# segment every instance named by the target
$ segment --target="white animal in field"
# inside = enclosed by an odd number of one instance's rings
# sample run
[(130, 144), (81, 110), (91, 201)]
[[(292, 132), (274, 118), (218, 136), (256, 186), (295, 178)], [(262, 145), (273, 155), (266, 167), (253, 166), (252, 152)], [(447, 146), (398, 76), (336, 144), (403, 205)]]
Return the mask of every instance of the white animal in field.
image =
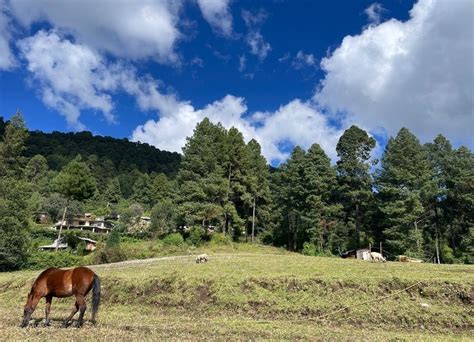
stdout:
[(377, 252), (370, 252), (370, 257), (371, 255), (372, 262), (376, 262), (378, 261), (382, 262), (386, 262), (386, 260), (383, 256), (383, 255)]
[(203, 263), (208, 261), (208, 255), (206, 254), (200, 254), (202, 255), (198, 255), (195, 260), (197, 264), (198, 263)]

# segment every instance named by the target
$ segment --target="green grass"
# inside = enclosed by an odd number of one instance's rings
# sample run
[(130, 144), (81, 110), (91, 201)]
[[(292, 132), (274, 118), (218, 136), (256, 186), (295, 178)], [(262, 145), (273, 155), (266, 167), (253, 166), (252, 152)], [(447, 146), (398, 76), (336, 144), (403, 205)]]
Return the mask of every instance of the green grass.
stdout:
[[(95, 328), (88, 324), (80, 330), (56, 328), (72, 307), (73, 298), (54, 299), (52, 309), (53, 327), (17, 328), (28, 289), (39, 271), (25, 271), (0, 274), (0, 308), (2, 339), (44, 339), (59, 338), (71, 340), (140, 339), (234, 340), (238, 339), (291, 340), (295, 339), (338, 340), (468, 340), (474, 331), (474, 267), (459, 265), (405, 264), (392, 262), (381, 264), (335, 258), (308, 257), (272, 248), (243, 245), (186, 250), (194, 255), (203, 252), (210, 254), (210, 262), (203, 264), (196, 264), (192, 255), (96, 266), (92, 267), (102, 280), (103, 304), (99, 313), (99, 323)], [(43, 301), (33, 316), (38, 319), (43, 317)], [(415, 284), (409, 291), (403, 289)]]

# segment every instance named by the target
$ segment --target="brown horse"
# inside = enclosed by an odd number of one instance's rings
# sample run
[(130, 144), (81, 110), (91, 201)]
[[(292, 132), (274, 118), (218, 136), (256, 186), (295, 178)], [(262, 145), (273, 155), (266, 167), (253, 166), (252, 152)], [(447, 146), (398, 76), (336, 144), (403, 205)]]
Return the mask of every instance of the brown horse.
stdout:
[(95, 324), (95, 318), (100, 302), (100, 281), (98, 276), (91, 270), (85, 267), (73, 268), (75, 269), (63, 270), (56, 268), (49, 268), (40, 274), (33, 284), (27, 299), (27, 302), (24, 308), (24, 315), (20, 327), (27, 327), (32, 314), (41, 298), (46, 297), (45, 319), (44, 323), (47, 327), (50, 323), (49, 314), (53, 297), (68, 297), (74, 295), (76, 299), (75, 305), (70, 315), (63, 323), (64, 328), (68, 326), (69, 322), (78, 311), (80, 311), (79, 317), (74, 327), (81, 327), (83, 323), (83, 318), (86, 307), (86, 302), (85, 297), (92, 288), (92, 315), (91, 322)]

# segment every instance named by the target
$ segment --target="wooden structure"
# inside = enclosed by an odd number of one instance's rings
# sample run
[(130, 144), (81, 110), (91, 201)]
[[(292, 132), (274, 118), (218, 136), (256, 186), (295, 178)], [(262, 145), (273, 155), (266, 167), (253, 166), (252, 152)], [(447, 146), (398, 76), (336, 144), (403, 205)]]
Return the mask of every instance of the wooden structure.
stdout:
[[(91, 214), (87, 213), (83, 216), (76, 216), (69, 218), (63, 224), (63, 229), (69, 230), (70, 229), (90, 231), (96, 233), (104, 233), (108, 234), (114, 227), (113, 223), (108, 221), (103, 218), (96, 218)], [(54, 225), (54, 229), (59, 230), (61, 226), (62, 222), (60, 221)]]

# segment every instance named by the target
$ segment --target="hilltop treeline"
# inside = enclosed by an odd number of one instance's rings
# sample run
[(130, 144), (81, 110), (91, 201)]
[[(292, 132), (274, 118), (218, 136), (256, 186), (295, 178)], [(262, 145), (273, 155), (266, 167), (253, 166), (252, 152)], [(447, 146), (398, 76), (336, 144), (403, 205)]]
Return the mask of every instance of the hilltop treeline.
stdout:
[[(56, 135), (58, 146), (53, 145), (40, 133), (28, 133), (20, 116), (16, 114), (5, 128), (0, 146), (0, 261), (0, 269), (20, 268), (29, 254), (28, 236), (33, 212), (47, 212), (56, 221), (67, 203), (69, 214), (89, 211), (98, 215), (121, 214), (118, 226), (123, 234), (134, 234), (134, 217), (146, 214), (151, 216), (152, 222), (146, 232), (140, 232), (142, 238), (157, 239), (185, 227), (192, 241), (197, 241), (209, 231), (222, 232), (237, 241), (259, 241), (312, 255), (337, 255), (347, 250), (382, 243), (389, 257), (404, 254), (429, 261), (474, 263), (474, 155), (467, 147), (453, 148), (448, 140), (440, 135), (431, 143), (422, 145), (408, 129), (402, 128), (395, 137), (390, 138), (380, 161), (371, 160), (371, 153), (377, 142), (363, 130), (353, 125), (343, 133), (336, 148), (338, 158), (335, 166), (316, 142), (306, 151), (296, 146), (287, 161), (275, 169), (270, 169), (261, 153), (260, 146), (254, 139), (246, 143), (241, 133), (235, 128), (227, 129), (206, 119), (199, 123), (184, 147), (179, 169), (173, 171), (171, 166), (179, 163), (163, 165), (154, 156), (160, 155), (149, 146), (108, 138), (95, 138), (88, 133)], [(144, 148), (136, 164), (129, 164), (128, 154), (115, 154), (113, 146)], [(146, 150), (153, 151), (148, 161)], [(54, 140), (55, 134), (46, 136)]]
[[(160, 150), (155, 147), (145, 143), (131, 142), (127, 139), (118, 139), (110, 137), (95, 136), (91, 133), (87, 131), (72, 133), (64, 133), (55, 131), (51, 133), (46, 133), (39, 131), (33, 131), (28, 134), (23, 155), (28, 158), (32, 158), (36, 155), (41, 155), (48, 161), (48, 167), (57, 172), (78, 155), (81, 155), (86, 157), (93, 156), (98, 160), (96, 162), (99, 166), (108, 164), (107, 167), (113, 166), (115, 173), (119, 173), (133, 169), (146, 173), (156, 173), (175, 174), (179, 168), (180, 160), (180, 154)], [(0, 141), (5, 129), (6, 123), (2, 117), (0, 117)]]

